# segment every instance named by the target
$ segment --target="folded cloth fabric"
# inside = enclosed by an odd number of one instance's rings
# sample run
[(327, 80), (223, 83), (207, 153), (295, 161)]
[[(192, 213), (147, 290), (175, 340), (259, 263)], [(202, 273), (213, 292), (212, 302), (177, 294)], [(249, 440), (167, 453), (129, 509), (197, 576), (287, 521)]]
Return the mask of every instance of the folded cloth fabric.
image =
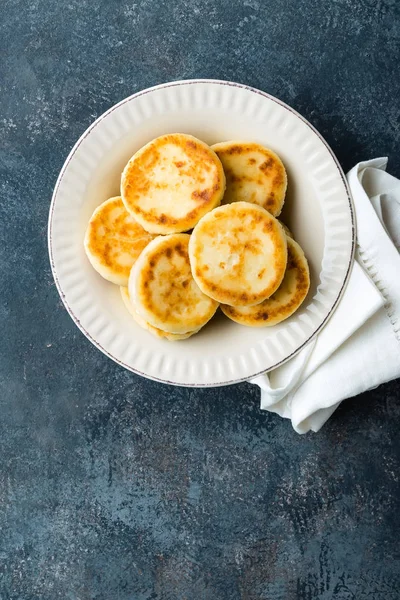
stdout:
[(258, 385), (261, 389), (261, 409), (269, 410), (291, 420), (294, 428), (299, 434), (319, 430), (342, 401), (400, 376), (400, 181), (386, 172), (387, 158), (377, 158), (356, 165), (347, 175), (355, 206), (357, 233), (356, 255), (348, 284), (334, 313), (320, 334), (292, 359), (277, 369), (252, 379), (251, 383)]

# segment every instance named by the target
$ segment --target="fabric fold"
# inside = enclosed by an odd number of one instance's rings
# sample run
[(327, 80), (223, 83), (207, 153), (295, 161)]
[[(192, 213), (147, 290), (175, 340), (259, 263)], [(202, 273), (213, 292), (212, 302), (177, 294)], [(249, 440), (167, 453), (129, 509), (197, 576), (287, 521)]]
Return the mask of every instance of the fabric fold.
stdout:
[(294, 429), (299, 433), (319, 430), (344, 399), (354, 396), (400, 376), (400, 257), (398, 249), (400, 238), (400, 181), (385, 172), (388, 159), (383, 157), (360, 163), (351, 170), (347, 177), (353, 198), (357, 224), (357, 249), (354, 263), (347, 287), (333, 315), (320, 334), (295, 357), (280, 367), (250, 381), (261, 388), (261, 408), (291, 419)]

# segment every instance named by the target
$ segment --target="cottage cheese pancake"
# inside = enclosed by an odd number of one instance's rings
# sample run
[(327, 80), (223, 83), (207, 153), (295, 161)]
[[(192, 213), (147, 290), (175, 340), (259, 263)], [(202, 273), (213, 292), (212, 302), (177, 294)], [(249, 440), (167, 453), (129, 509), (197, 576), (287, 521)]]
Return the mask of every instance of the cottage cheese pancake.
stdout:
[(127, 286), (131, 268), (143, 249), (154, 237), (146, 231), (142, 227), (127, 211), (120, 197), (113, 197), (101, 204), (94, 212), (87, 227), (84, 243), (86, 253), (92, 265), (100, 275), (112, 283), (122, 286)]
[(132, 303), (129, 296), (129, 292), (127, 287), (120, 287), (121, 296), (124, 303), (127, 309), (133, 318), (140, 327), (148, 331), (158, 338), (165, 339), (169, 341), (177, 341), (186, 339), (198, 332), (200, 330), (197, 330), (183, 334), (178, 334), (168, 333), (157, 328), (152, 326), (143, 319), (138, 313)]
[(257, 205), (244, 202), (238, 202), (219, 207), (203, 217), (194, 229), (189, 241), (189, 253), (193, 276), (200, 289), (206, 294), (217, 301), (233, 306), (250, 306), (260, 303), (273, 294), (282, 282), (286, 266), (287, 256), (287, 244), (284, 230), (276, 219), (264, 209)]
[(225, 177), (221, 162), (213, 150), (203, 142), (189, 135), (183, 134), (168, 134), (155, 139), (140, 150), (130, 159), (123, 172), (121, 183), (121, 192), (126, 208), (145, 229), (151, 233), (166, 234), (186, 231), (194, 227), (200, 218), (209, 211), (219, 205), (225, 190)]
[(269, 298), (260, 304), (250, 307), (241, 307), (221, 306), (222, 310), (226, 316), (243, 325), (254, 327), (262, 327), (275, 325), (291, 316), (300, 306), (306, 297), (309, 289), (310, 283), (309, 267), (303, 251), (297, 242), (289, 237), (287, 238), (288, 250), (288, 255), (287, 266), (284, 278), (278, 290)]
[(188, 253), (189, 234), (172, 234), (167, 236), (159, 236), (152, 241), (141, 255), (132, 270), (129, 281), (129, 295), (139, 315), (154, 327), (170, 333), (180, 334), (190, 332), (199, 329), (209, 321), (216, 311), (219, 303), (202, 293), (192, 276)]
[(226, 177), (226, 190), (223, 200), (223, 204), (240, 201), (252, 202), (261, 206), (275, 216), (280, 214), (285, 198), (287, 183), (287, 177), (284, 165), (278, 156), (271, 150), (257, 143), (236, 141), (230, 141), (216, 144), (211, 147), (217, 154), (223, 165)]

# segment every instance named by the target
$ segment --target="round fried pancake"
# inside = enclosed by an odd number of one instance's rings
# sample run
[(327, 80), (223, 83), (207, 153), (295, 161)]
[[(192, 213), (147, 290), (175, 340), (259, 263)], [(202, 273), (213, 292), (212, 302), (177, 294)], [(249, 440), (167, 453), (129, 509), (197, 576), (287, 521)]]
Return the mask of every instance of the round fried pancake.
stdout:
[(177, 341), (186, 339), (190, 337), (200, 330), (197, 330), (183, 334), (176, 334), (165, 332), (151, 325), (144, 320), (137, 312), (131, 301), (129, 296), (129, 292), (127, 287), (120, 287), (121, 296), (124, 303), (127, 309), (138, 325), (142, 328), (148, 331), (158, 338), (165, 339), (169, 341)]
[(132, 270), (129, 281), (129, 294), (140, 316), (154, 327), (161, 329), (170, 333), (180, 334), (189, 332), (199, 329), (209, 321), (217, 310), (218, 303), (202, 293), (193, 278), (191, 271), (188, 253), (189, 234), (172, 234), (168, 236), (159, 236), (150, 243), (141, 255)]
[(142, 228), (126, 209), (120, 197), (113, 197), (101, 204), (94, 212), (90, 220), (85, 234), (84, 245), (86, 253), (92, 265), (99, 274), (112, 283), (123, 286), (128, 285), (130, 270), (143, 249), (154, 237)]
[(123, 171), (121, 183), (121, 194), (127, 209), (148, 232), (163, 234), (187, 231), (193, 227), (203, 215), (220, 204), (225, 190), (225, 177), (221, 162), (213, 150), (203, 142), (189, 135), (176, 133), (165, 135), (155, 139), (138, 151), (130, 160)]
[(220, 306), (226, 316), (240, 324), (253, 327), (260, 327), (271, 326), (281, 322), (291, 316), (300, 306), (306, 297), (310, 286), (310, 279), (308, 263), (303, 251), (297, 242), (289, 237), (287, 238), (288, 250), (288, 257), (287, 266), (284, 278), (278, 290), (269, 298), (257, 306), (247, 307), (242, 307)]
[(257, 143), (236, 141), (229, 141), (216, 144), (211, 146), (222, 162), (226, 177), (226, 190), (222, 203), (225, 204), (240, 201), (252, 202), (261, 206), (275, 216), (280, 214), (284, 202), (287, 185), (287, 177), (284, 165), (278, 156), (271, 150)]
[(194, 229), (189, 242), (189, 253), (193, 276), (200, 289), (206, 294), (218, 301), (233, 306), (250, 306), (261, 302), (273, 294), (279, 286), (284, 276), (287, 258), (287, 247), (286, 236), (279, 222), (269, 213), (258, 205), (242, 202), (220, 206), (203, 217)]

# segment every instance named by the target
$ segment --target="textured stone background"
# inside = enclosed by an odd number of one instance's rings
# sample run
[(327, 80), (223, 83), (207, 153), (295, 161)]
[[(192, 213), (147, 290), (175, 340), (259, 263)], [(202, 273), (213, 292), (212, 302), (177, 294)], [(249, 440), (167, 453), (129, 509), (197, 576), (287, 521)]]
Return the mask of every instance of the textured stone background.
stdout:
[(260, 412), (258, 390), (248, 384), (212, 390), (176, 389), (149, 382), (124, 371), (101, 354), (79, 333), (60, 303), (49, 269), (46, 244), (47, 213), (56, 177), (71, 146), (92, 121), (114, 103), (147, 86), (180, 78), (207, 77), (236, 80), (264, 89), (294, 106), (324, 134), (346, 170), (359, 159), (388, 154), (390, 170), (400, 177), (400, 80), (399, 76), (400, 4), (395, 0), (183, 0), (130, 2), (115, 0), (2, 0), (0, 7), (0, 206), (1, 340), (0, 383), (0, 600), (308, 600), (315, 599), (396, 600), (400, 598), (399, 424), (400, 388), (396, 381), (345, 403), (319, 434), (300, 437), (280, 417)]

